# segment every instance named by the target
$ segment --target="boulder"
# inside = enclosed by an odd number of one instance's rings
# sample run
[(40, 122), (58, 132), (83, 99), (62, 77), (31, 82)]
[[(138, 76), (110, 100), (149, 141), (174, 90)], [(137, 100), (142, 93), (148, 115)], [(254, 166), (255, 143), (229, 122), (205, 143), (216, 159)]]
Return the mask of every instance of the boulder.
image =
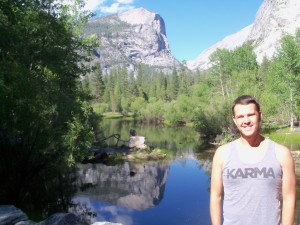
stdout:
[(121, 223), (117, 223), (105, 222), (96, 222), (91, 225), (123, 225)]
[(27, 215), (24, 212), (12, 205), (0, 205), (0, 225), (14, 225), (22, 221), (27, 221), (28, 219)]
[(145, 137), (141, 136), (131, 136), (129, 140), (129, 148), (132, 148), (145, 149), (146, 147), (144, 143), (145, 141)]
[[(12, 205), (0, 205), (0, 225), (86, 225), (80, 219), (80, 218), (75, 215), (71, 213), (58, 213), (54, 214), (45, 220), (41, 222), (37, 223), (34, 222), (29, 220), (27, 216), (24, 212)], [(101, 222), (96, 222), (91, 225), (123, 225), (119, 223)]]
[(84, 224), (78, 217), (71, 213), (58, 213), (54, 214), (45, 220), (37, 224), (38, 225), (74, 225), (84, 225)]
[(28, 220), (26, 221), (22, 221), (15, 224), (16, 225), (36, 225), (36, 223), (32, 221)]

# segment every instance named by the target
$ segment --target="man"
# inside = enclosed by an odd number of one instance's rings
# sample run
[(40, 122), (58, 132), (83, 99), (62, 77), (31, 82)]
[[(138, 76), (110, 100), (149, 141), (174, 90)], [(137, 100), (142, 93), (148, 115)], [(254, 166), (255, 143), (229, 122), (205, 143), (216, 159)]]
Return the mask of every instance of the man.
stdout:
[[(260, 124), (262, 116), (259, 104), (255, 98), (251, 96), (246, 95), (238, 97), (234, 102), (232, 106), (233, 120), (240, 133), (240, 138), (234, 141), (219, 147), (214, 155), (211, 179), (211, 189), (210, 210), (212, 225), (221, 225), (223, 219), (223, 225), (293, 225), (295, 214), (296, 182), (294, 162), (289, 149), (270, 140), (260, 135)], [(223, 189), (224, 193), (223, 208), (222, 203)], [(282, 196), (282, 206), (279, 202)]]

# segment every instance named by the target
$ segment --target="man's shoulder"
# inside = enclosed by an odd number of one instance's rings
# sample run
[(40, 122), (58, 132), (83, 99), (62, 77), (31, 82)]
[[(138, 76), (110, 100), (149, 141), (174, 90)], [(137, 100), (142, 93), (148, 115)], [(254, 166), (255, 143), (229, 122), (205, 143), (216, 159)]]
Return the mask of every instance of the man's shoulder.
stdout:
[(290, 149), (284, 145), (280, 144), (277, 142), (270, 139), (269, 140), (268, 138), (269, 142), (273, 142), (275, 147), (276, 152), (279, 152), (277, 151), (282, 152), (290, 152)]
[(270, 141), (274, 143), (275, 149), (276, 158), (277, 158), (280, 163), (284, 162), (288, 159), (292, 158), (290, 149), (287, 147), (274, 141), (270, 140)]
[(230, 149), (234, 146), (232, 145), (236, 145), (234, 144), (238, 141), (237, 140), (233, 140), (233, 141), (226, 143), (218, 147), (218, 150), (219, 148), (222, 152), (223, 151), (227, 149)]
[(234, 144), (235, 144), (237, 140), (236, 140), (229, 142), (218, 147), (218, 149), (216, 151), (216, 155), (219, 157), (224, 159), (227, 158), (230, 153), (232, 149)]

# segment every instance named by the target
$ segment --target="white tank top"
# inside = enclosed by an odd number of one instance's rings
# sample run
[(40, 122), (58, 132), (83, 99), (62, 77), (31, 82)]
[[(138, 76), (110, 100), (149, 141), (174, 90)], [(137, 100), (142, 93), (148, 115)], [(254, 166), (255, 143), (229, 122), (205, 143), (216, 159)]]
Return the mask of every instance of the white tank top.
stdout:
[(269, 139), (268, 147), (264, 157), (260, 162), (251, 164), (245, 163), (239, 159), (237, 145), (237, 140), (228, 144), (230, 154), (224, 165), (223, 172), (224, 199), (223, 206), (223, 225), (281, 225), (280, 217), (281, 213), (280, 206), (280, 195), (282, 171), (279, 163), (276, 157), (275, 150), (275, 143)]

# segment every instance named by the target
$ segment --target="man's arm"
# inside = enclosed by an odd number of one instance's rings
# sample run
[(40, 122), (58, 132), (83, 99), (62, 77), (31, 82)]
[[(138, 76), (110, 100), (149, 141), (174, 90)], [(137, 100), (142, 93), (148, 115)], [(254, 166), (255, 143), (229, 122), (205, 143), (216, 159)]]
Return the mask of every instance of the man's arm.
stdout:
[(294, 161), (292, 156), (290, 150), (283, 146), (279, 145), (277, 152), (277, 157), (282, 169), (282, 198), (283, 202), (282, 209), (282, 225), (293, 225), (294, 223), (295, 214), (296, 206), (296, 181), (295, 170)]
[(217, 149), (217, 150), (214, 156), (213, 161), (211, 177), (210, 201), (210, 213), (212, 224), (213, 225), (221, 225), (222, 219), (221, 214), (222, 216), (222, 201), (223, 185), (222, 172), (224, 157), (222, 146)]

